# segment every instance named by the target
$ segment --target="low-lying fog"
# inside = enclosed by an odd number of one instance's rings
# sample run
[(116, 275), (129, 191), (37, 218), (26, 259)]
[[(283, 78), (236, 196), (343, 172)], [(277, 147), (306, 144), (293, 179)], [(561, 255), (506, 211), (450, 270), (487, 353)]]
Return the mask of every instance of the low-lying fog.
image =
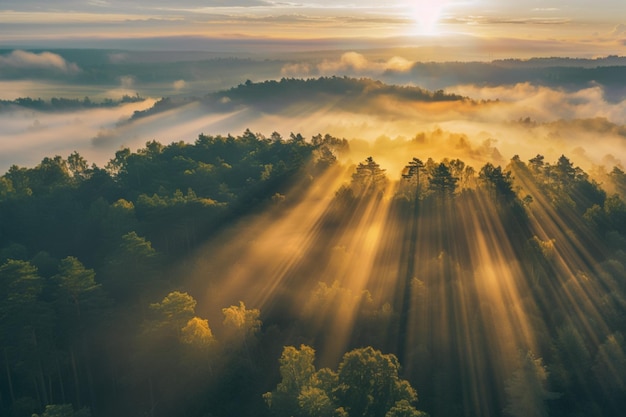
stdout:
[[(0, 107), (0, 172), (5, 172), (11, 165), (34, 166), (45, 156), (67, 156), (76, 150), (90, 162), (103, 167), (121, 146), (136, 150), (152, 139), (166, 144), (176, 141), (193, 142), (200, 133), (212, 135), (240, 135), (246, 128), (269, 137), (275, 130), (287, 139), (292, 131), (308, 138), (319, 133), (351, 139), (354, 159), (377, 154), (382, 165), (411, 157), (456, 157), (479, 163), (488, 160), (504, 164), (517, 153), (524, 161), (539, 153), (553, 161), (563, 153), (583, 168), (599, 165), (613, 166), (626, 162), (626, 125), (626, 97), (611, 90), (610, 85), (590, 82), (564, 86), (524, 81), (498, 84), (497, 77), (489, 82), (478, 82), (476, 73), (453, 79), (451, 70), (463, 75), (458, 63), (447, 66), (445, 92), (465, 96), (471, 100), (433, 102), (417, 101), (389, 93), (352, 98), (303, 94), (282, 102), (266, 89), (263, 97), (255, 97), (254, 102), (239, 101), (227, 110), (216, 111), (197, 100), (144, 117), (131, 119), (134, 112), (149, 109), (161, 96), (153, 94), (159, 86), (174, 97), (193, 96), (201, 98), (211, 91), (225, 90), (238, 84), (235, 80), (259, 68), (265, 68), (252, 81), (285, 77), (315, 78), (332, 74), (380, 79), (386, 82), (401, 81), (414, 74), (409, 84), (429, 89), (435, 76), (423, 77), (423, 65), (398, 57), (374, 58), (352, 52), (330, 59), (259, 62), (249, 60), (201, 61), (217, 70), (212, 73), (189, 75), (199, 64), (190, 57), (170, 63), (160, 56), (150, 58), (155, 69), (151, 79), (147, 71), (148, 63), (141, 64), (127, 53), (100, 55), (110, 83), (88, 83), (84, 80), (96, 70), (83, 62), (52, 53), (12, 52), (0, 56), (3, 67), (0, 76), (1, 99), (12, 100), (18, 97), (90, 97), (95, 101), (137, 92), (148, 99), (115, 107), (42, 111), (7, 105)], [(213, 90), (200, 88), (203, 79), (212, 80)], [(31, 72), (32, 79), (19, 78), (20, 69)], [(169, 65), (168, 77), (159, 72), (160, 64)], [(580, 60), (580, 71), (594, 62)], [(172, 68), (173, 63), (183, 68), (177, 74)], [(46, 70), (52, 74), (47, 78), (40, 75)], [(227, 90), (221, 100), (230, 101)], [(227, 77), (230, 63), (234, 76)], [(595, 61), (598, 69), (604, 61)], [(530, 65), (520, 61), (517, 66)], [(607, 65), (615, 60), (607, 58)]]

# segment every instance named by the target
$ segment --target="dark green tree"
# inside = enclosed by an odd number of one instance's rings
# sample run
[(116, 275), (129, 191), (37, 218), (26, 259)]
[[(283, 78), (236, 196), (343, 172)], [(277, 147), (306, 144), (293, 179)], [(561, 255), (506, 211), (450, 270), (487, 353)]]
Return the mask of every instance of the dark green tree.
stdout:
[(529, 162), (529, 167), (533, 173), (537, 174), (541, 174), (543, 171), (545, 164), (544, 160), (545, 160), (544, 156), (539, 154), (538, 153), (535, 157), (530, 159)]
[(377, 195), (382, 196), (387, 185), (387, 178), (385, 173), (385, 169), (380, 168), (380, 166), (370, 155), (365, 161), (358, 164), (355, 171), (352, 175), (351, 188), (353, 189), (355, 196), (366, 196)]
[(443, 162), (436, 165), (430, 173), (429, 189), (439, 198), (448, 198), (454, 195), (457, 187), (458, 178), (453, 176), (448, 166)]
[(626, 343), (623, 336), (620, 332), (616, 332), (607, 336), (603, 343), (599, 347), (592, 368), (595, 377), (597, 382), (610, 402), (614, 402), (618, 398), (625, 398), (626, 392)]
[(132, 231), (122, 236), (116, 247), (107, 258), (104, 266), (102, 283), (112, 297), (118, 300), (129, 301), (134, 300), (142, 293), (149, 290), (154, 291), (158, 290), (162, 284), (158, 271), (159, 261), (158, 253), (153, 248), (151, 242)]
[(481, 169), (479, 173), (479, 180), (485, 185), (488, 190), (496, 199), (500, 199), (504, 201), (511, 201), (515, 196), (515, 192), (513, 189), (513, 179), (510, 171), (503, 172), (501, 166), (495, 167), (490, 163), (486, 163)]
[(60, 261), (58, 274), (53, 277), (57, 284), (63, 297), (64, 297), (74, 306), (76, 314), (76, 319), (80, 319), (81, 315), (81, 305), (94, 300), (94, 297), (102, 302), (103, 296), (100, 284), (96, 283), (94, 270), (85, 268), (81, 262), (76, 257), (68, 257)]
[[(0, 267), (0, 344), (4, 361), (4, 373), (10, 393), (10, 400), (15, 406), (18, 395), (36, 398), (40, 407), (49, 402), (46, 380), (50, 373), (50, 369), (45, 367), (52, 352), (52, 323), (54, 323), (54, 312), (41, 299), (44, 283), (37, 270), (29, 261), (9, 260)], [(29, 388), (24, 389), (25, 382)], [(23, 388), (17, 393), (18, 387)]]
[(551, 392), (547, 389), (548, 372), (541, 358), (537, 358), (530, 351), (520, 359), (520, 365), (506, 382), (505, 389), (508, 400), (507, 405), (504, 410), (507, 415), (514, 417), (546, 417), (548, 414), (548, 407), (546, 401), (558, 398), (558, 394)]
[(411, 403), (417, 401), (417, 394), (407, 381), (400, 379), (398, 373), (401, 365), (393, 354), (386, 354), (369, 347), (354, 350), (345, 354), (338, 368), (338, 386), (336, 394), (339, 403), (347, 411), (350, 416), (377, 417), (383, 417), (397, 402), (405, 400)]
[(417, 158), (413, 158), (404, 168), (402, 173), (402, 177), (406, 182), (409, 186), (410, 192), (416, 200), (420, 200), (421, 193), (422, 183), (425, 165), (421, 160)]
[(72, 176), (75, 181), (80, 181), (86, 179), (89, 173), (89, 167), (87, 161), (76, 151), (69, 155), (67, 159), (67, 163), (68, 169)]
[(568, 158), (561, 154), (554, 168), (555, 173), (558, 180), (562, 186), (568, 186), (572, 184), (576, 177), (576, 169), (572, 163)]
[(428, 417), (428, 414), (422, 411), (417, 410), (409, 401), (405, 400), (401, 400), (396, 403), (385, 415), (385, 417)]
[[(313, 400), (307, 397), (313, 396), (312, 392), (304, 395), (309, 399), (300, 398), (303, 392), (311, 387), (311, 382), (316, 371), (314, 364), (315, 356), (315, 351), (310, 347), (302, 344), (299, 349), (291, 346), (285, 347), (279, 360), (281, 380), (274, 391), (264, 394), (264, 398), (268, 406), (274, 415), (279, 416), (298, 416), (303, 414), (301, 411), (301, 405), (308, 406)], [(305, 404), (299, 404), (303, 401)]]

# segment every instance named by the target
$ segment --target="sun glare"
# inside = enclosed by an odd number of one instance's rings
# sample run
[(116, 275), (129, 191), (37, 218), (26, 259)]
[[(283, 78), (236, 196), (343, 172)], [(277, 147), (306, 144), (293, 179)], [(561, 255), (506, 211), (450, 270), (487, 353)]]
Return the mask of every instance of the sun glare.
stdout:
[(439, 22), (442, 13), (449, 0), (428, 1), (430, 0), (413, 0), (409, 5), (411, 17), (417, 22), (416, 32), (420, 34), (433, 36), (439, 34)]

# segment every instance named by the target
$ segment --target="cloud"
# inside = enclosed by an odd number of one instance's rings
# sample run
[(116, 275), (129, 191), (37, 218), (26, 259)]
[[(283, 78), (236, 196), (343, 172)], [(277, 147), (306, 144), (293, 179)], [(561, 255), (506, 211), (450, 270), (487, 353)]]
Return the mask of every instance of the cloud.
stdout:
[(476, 99), (500, 101), (499, 110), (507, 112), (508, 117), (512, 120), (527, 117), (543, 122), (557, 119), (582, 119), (605, 118), (612, 122), (618, 123), (626, 119), (626, 99), (616, 103), (607, 101), (605, 90), (599, 86), (595, 86), (572, 91), (564, 91), (543, 86), (539, 86), (528, 83), (520, 83), (512, 86), (482, 87), (474, 85), (466, 85), (447, 88), (447, 92), (453, 92)]
[(475, 15), (477, 16), (455, 17), (444, 19), (445, 23), (455, 24), (462, 23), (472, 25), (523, 25), (527, 24), (534, 25), (559, 25), (571, 23), (571, 18), (561, 17), (518, 17), (496, 16), (487, 16)]
[(394, 56), (385, 63), (385, 71), (406, 72), (410, 70), (414, 64), (414, 62), (408, 60), (402, 57)]
[[(62, 2), (54, 2), (38, 0), (8, 0), (2, 2), (2, 9), (9, 10), (57, 10), (61, 9), (68, 10), (90, 10), (88, 9), (101, 10), (104, 8), (128, 8), (128, 6), (145, 9), (157, 6), (160, 7), (166, 6), (170, 7), (173, 3), (169, 0), (152, 0), (148, 2), (144, 0), (65, 0)], [(190, 7), (194, 8), (213, 7), (239, 7), (272, 6), (275, 2), (260, 0), (178, 0), (175, 4), (179, 7)]]
[(80, 68), (74, 63), (67, 62), (64, 58), (57, 54), (49, 52), (34, 53), (21, 50), (15, 50), (7, 55), (0, 55), (0, 67), (7, 67), (17, 69), (50, 69), (69, 74), (74, 74), (79, 72)]
[[(267, 6), (271, 6), (273, 2), (262, 0), (180, 0), (175, 3), (177, 6), (202, 8), (205, 7), (244, 7)], [(116, 0), (114, 1), (110, 1), (111, 4), (117, 4), (121, 5), (130, 4), (141, 4), (142, 6), (151, 5), (159, 5), (172, 6), (172, 0), (152, 0), (149, 2), (142, 0)]]
[(551, 7), (546, 7), (544, 8), (533, 8), (532, 11), (535, 12), (552, 12), (561, 10), (559, 8)]
[(181, 79), (174, 82), (173, 85), (174, 90), (179, 91), (185, 88), (186, 86), (186, 81)]
[(284, 65), (281, 69), (281, 76), (307, 76), (317, 72), (314, 66), (308, 63), (297, 62), (299, 63), (289, 63)]
[(124, 75), (126, 76), (122, 76), (119, 78), (121, 86), (124, 89), (129, 89), (133, 87), (135, 83), (135, 77), (128, 75)]
[(124, 52), (117, 52), (115, 53), (109, 53), (108, 58), (109, 62), (116, 64), (118, 63), (122, 63), (128, 60), (129, 56), (129, 54)]
[(289, 63), (283, 66), (281, 70), (281, 75), (286, 76), (334, 75), (366, 75), (370, 76), (381, 75), (387, 71), (400, 72), (408, 72), (415, 63), (399, 56), (394, 56), (385, 61), (372, 61), (363, 55), (354, 51), (343, 53), (339, 59), (325, 59), (320, 62), (299, 62)]
[[(141, 13), (150, 12), (164, 12), (176, 10), (214, 8), (249, 7), (272, 7), (279, 4), (270, 1), (260, 0), (179, 0), (174, 3), (169, 0), (91, 0), (87, 1), (81, 0), (48, 1), (36, 0), (5, 0), (0, 6), (0, 10), (35, 12), (91, 12), (95, 13), (110, 12), (137, 12)], [(281, 3), (279, 7), (288, 7), (288, 3)]]
[[(129, 117), (137, 110), (142, 110), (154, 104), (154, 100), (147, 100), (143, 102), (132, 103), (110, 108), (101, 108), (71, 111), (40, 112), (35, 110), (17, 109), (0, 112), (0, 139), (10, 138), (10, 140), (0, 140), (0, 172), (5, 172), (13, 163), (22, 166), (34, 166), (46, 156), (60, 155), (66, 158), (72, 151), (77, 151), (89, 161), (104, 166), (108, 160), (114, 156), (115, 149), (119, 147), (119, 142), (114, 150), (107, 148), (107, 152), (102, 152), (93, 145), (90, 139), (105, 129), (113, 129), (120, 119), (125, 119)], [(149, 140), (142, 137), (143, 143)]]
[(348, 52), (343, 54), (339, 60), (325, 60), (318, 65), (318, 70), (322, 73), (336, 73), (344, 71), (349, 71), (362, 72), (371, 68), (371, 65), (365, 56), (356, 52)]
[(610, 34), (612, 37), (621, 37), (626, 35), (626, 24), (619, 24), (614, 27)]

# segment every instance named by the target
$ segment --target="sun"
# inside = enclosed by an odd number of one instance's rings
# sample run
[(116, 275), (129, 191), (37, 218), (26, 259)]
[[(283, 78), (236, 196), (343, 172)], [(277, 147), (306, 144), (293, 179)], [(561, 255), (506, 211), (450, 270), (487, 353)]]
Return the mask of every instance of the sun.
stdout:
[(417, 24), (416, 31), (418, 33), (426, 35), (439, 35), (439, 21), (443, 11), (449, 1), (450, 0), (412, 0), (409, 4), (410, 14)]

